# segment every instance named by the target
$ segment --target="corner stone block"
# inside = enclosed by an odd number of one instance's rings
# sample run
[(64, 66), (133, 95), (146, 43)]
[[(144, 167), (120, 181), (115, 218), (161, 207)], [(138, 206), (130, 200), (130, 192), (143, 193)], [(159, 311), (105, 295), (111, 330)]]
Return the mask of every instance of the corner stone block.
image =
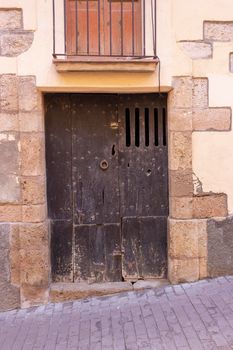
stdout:
[(44, 124), (43, 115), (42, 111), (33, 111), (31, 112), (19, 112), (19, 127), (21, 132), (43, 132), (44, 130)]
[(169, 257), (175, 259), (184, 260), (192, 258), (199, 258), (201, 253), (202, 257), (204, 253), (204, 247), (206, 247), (206, 242), (207, 238), (206, 231), (206, 221), (204, 220), (201, 221), (197, 220), (169, 220), (169, 244), (168, 253)]
[(193, 208), (192, 204), (193, 198), (191, 197), (170, 197), (170, 206), (169, 204), (170, 212), (170, 217), (176, 219), (192, 219), (193, 212)]
[(201, 218), (222, 217), (226, 217), (228, 213), (227, 199), (227, 195), (223, 193), (221, 194), (209, 194), (197, 196), (194, 196), (193, 201), (193, 217), (196, 218)]
[(33, 306), (44, 304), (46, 304), (49, 300), (49, 288), (47, 287), (38, 287), (27, 285), (22, 285), (20, 290), (21, 298), (21, 305), (23, 308), (27, 308)]
[(182, 170), (191, 169), (192, 167), (192, 135), (191, 131), (186, 131), (188, 132), (170, 132), (169, 135), (169, 157), (170, 161), (169, 166), (170, 170)]
[(17, 224), (11, 224), (10, 235), (10, 261), (11, 279), (11, 283), (15, 285), (20, 285), (20, 249), (19, 230), (19, 225)]
[(168, 257), (168, 278), (171, 283), (174, 284), (185, 282), (193, 282), (198, 280), (199, 278), (199, 259), (197, 258), (181, 260)]
[(219, 41), (226, 42), (233, 41), (233, 21), (225, 21), (221, 22), (213, 21), (205, 21), (204, 24), (204, 39), (210, 41)]
[(22, 17), (22, 10), (20, 9), (3, 8), (1, 9), (0, 10), (0, 29), (7, 30), (5, 29), (11, 30), (22, 29), (23, 20)]
[[(192, 131), (192, 111), (187, 109), (174, 109), (170, 108), (169, 112), (168, 110), (168, 115), (169, 121), (168, 123), (169, 131), (176, 131), (180, 132), (187, 131)], [(169, 105), (168, 108), (169, 110)]]
[(192, 171), (191, 169), (183, 171), (179, 170), (170, 170), (169, 175), (169, 185), (170, 195), (173, 197), (192, 197), (193, 193), (193, 186)]
[(172, 85), (173, 85), (173, 89), (170, 93), (168, 99), (168, 103), (169, 109), (173, 109), (182, 108), (182, 109), (187, 108), (192, 108), (192, 78), (190, 77), (174, 77)]
[(42, 109), (42, 98), (41, 93), (37, 90), (36, 85), (36, 80), (34, 76), (20, 76), (19, 79), (19, 108), (20, 112), (24, 112), (41, 111)]
[(0, 106), (1, 112), (16, 113), (18, 112), (18, 80), (16, 76), (17, 75), (9, 74), (5, 74), (0, 76)]
[(206, 78), (195, 78), (193, 79), (192, 98), (192, 102), (193, 108), (199, 108), (199, 109), (203, 108), (203, 109), (208, 107), (208, 79)]
[(23, 204), (27, 205), (36, 204), (41, 204), (45, 203), (45, 192), (46, 188), (45, 177), (41, 176), (34, 176), (32, 177), (22, 177), (21, 180), (22, 196)]
[(25, 224), (21, 225), (19, 229), (20, 245), (20, 276), (21, 284), (29, 285), (36, 287), (42, 287), (48, 286), (49, 276), (49, 243), (48, 226), (46, 222), (41, 224)]
[(25, 222), (33, 223), (37, 223), (45, 221), (46, 217), (46, 208), (45, 204), (41, 204), (43, 205), (22, 206), (22, 221)]
[(200, 59), (204, 59), (211, 58), (212, 56), (212, 45), (209, 43), (207, 43), (199, 41), (181, 41), (179, 44), (180, 48), (185, 52), (187, 56), (194, 60)]
[(14, 57), (18, 56), (29, 49), (31, 47), (33, 40), (34, 36), (33, 32), (29, 31), (21, 31), (20, 33), (15, 32), (11, 33), (1, 34), (0, 39), (0, 55), (3, 56), (10, 57)]
[(231, 123), (232, 115), (231, 108), (211, 108), (199, 110), (200, 109), (194, 110), (193, 111), (193, 131), (227, 131), (231, 130)]
[(21, 171), (23, 176), (30, 176), (43, 175), (45, 171), (44, 156), (44, 144), (45, 142), (43, 133), (21, 133), (21, 140), (20, 138), (21, 146)]

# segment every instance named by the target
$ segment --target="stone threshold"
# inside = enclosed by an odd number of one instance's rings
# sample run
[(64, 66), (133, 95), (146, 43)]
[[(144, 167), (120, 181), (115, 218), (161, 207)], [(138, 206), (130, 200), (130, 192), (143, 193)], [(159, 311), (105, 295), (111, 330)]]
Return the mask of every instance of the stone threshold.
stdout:
[(151, 280), (139, 280), (135, 283), (127, 282), (115, 282), (97, 283), (89, 284), (84, 282), (76, 283), (52, 283), (50, 287), (50, 302), (58, 302), (79, 299), (92, 297), (96, 296), (104, 296), (118, 293), (123, 292), (139, 290), (149, 289), (161, 287), (169, 284), (168, 280), (164, 279), (155, 279)]

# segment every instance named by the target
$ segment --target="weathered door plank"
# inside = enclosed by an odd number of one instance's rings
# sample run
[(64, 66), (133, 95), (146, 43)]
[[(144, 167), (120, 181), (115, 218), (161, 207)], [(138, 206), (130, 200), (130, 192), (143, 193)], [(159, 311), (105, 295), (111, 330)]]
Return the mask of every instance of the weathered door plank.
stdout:
[(46, 107), (45, 116), (46, 144), (46, 159), (47, 181), (48, 214), (51, 221), (51, 249), (52, 271), (52, 277), (54, 281), (73, 281), (72, 250), (72, 225), (73, 219), (72, 196), (72, 180), (71, 171), (72, 165), (71, 161), (72, 137), (72, 133), (70, 107), (69, 95), (60, 94), (52, 95), (49, 94), (45, 96), (45, 103)]
[[(75, 239), (74, 260), (74, 280), (106, 281), (119, 280), (119, 271), (121, 267), (121, 262), (118, 256), (117, 260), (112, 252), (120, 250), (120, 229), (118, 164), (118, 135), (117, 112), (117, 101), (115, 95), (72, 95), (73, 132), (73, 152), (72, 150), (73, 178)], [(112, 264), (116, 267), (115, 271), (110, 265), (111, 258), (113, 260)]]

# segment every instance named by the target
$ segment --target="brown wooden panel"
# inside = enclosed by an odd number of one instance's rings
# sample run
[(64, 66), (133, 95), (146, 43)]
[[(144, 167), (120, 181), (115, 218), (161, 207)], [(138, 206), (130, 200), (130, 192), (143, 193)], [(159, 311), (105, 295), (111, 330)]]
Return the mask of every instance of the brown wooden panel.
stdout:
[[(122, 244), (125, 251), (123, 258), (123, 276), (130, 279), (160, 277), (164, 277), (166, 273), (166, 246), (168, 206), (168, 177), (166, 131), (164, 128), (164, 113), (166, 106), (166, 97), (153, 94), (139, 94), (137, 95), (121, 95), (119, 106), (119, 128), (120, 132), (119, 149), (119, 174), (122, 226)], [(130, 121), (126, 121), (127, 117)]]
[(79, 225), (75, 226), (75, 244), (74, 267), (74, 281), (100, 282), (107, 281), (120, 281), (122, 276), (121, 271), (121, 257), (120, 234), (120, 224), (108, 224), (106, 225)]
[(142, 16), (141, 1), (136, 1), (126, 0), (120, 1), (98, 0), (81, 0), (77, 1), (71, 0), (66, 0), (66, 30), (67, 54), (72, 55), (112, 55), (119, 56), (124, 55), (135, 56), (142, 55)]
[(45, 96), (45, 119), (46, 141), (46, 158), (47, 180), (48, 213), (50, 219), (72, 219), (72, 187), (71, 168), (72, 164), (71, 159), (72, 137), (71, 139), (72, 131), (71, 118), (69, 100), (69, 95), (61, 94), (49, 94)]
[(160, 278), (165, 278), (167, 270), (167, 217), (142, 217), (138, 218), (134, 217), (123, 218), (122, 223), (122, 246), (124, 251), (123, 260), (123, 278), (134, 281), (140, 278), (146, 279), (155, 277)]
[(68, 220), (56, 220), (51, 222), (51, 227), (50, 225), (51, 235), (51, 255), (52, 277), (53, 282), (73, 282), (73, 268), (72, 245), (72, 233), (73, 225), (72, 221)]
[[(118, 138), (116, 96), (112, 95), (72, 95), (72, 101), (73, 123), (73, 179), (74, 201), (74, 220), (75, 224), (93, 224), (116, 223), (120, 223), (119, 202), (118, 169), (118, 154), (117, 150)], [(100, 164), (104, 159), (109, 164), (106, 170), (101, 169)]]
[[(119, 107), (119, 128), (120, 132), (119, 149), (119, 175), (121, 203), (121, 216), (168, 216), (168, 193), (167, 146), (163, 144), (163, 139), (162, 111), (166, 104), (166, 99), (162, 97), (158, 98), (155, 94), (146, 94), (142, 95), (121, 95)], [(131, 144), (128, 148), (126, 145), (126, 136), (125, 113), (127, 107), (130, 111), (130, 120)], [(158, 116), (159, 136), (160, 144), (155, 147), (154, 136), (154, 108), (160, 111)], [(150, 123), (149, 128), (150, 142), (147, 147), (145, 143), (145, 108), (149, 108), (149, 119)], [(137, 128), (135, 122), (139, 114), (139, 128)], [(137, 145), (138, 139), (139, 135), (139, 145)], [(140, 112), (136, 113), (136, 109)]]
[[(105, 22), (104, 20), (105, 43), (105, 54), (110, 55), (138, 56), (142, 55), (142, 24), (141, 26), (142, 18), (141, 1), (121, 1), (114, 1), (104, 0), (104, 14)], [(110, 50), (110, 22), (112, 23), (111, 29), (112, 37), (111, 35), (112, 49), (112, 53)]]
[(45, 96), (45, 119), (46, 141), (46, 159), (47, 181), (47, 189), (48, 215), (51, 220), (51, 247), (52, 279), (55, 281), (73, 281), (72, 275), (73, 271), (72, 262), (72, 223), (73, 215), (72, 198), (71, 155), (72, 127), (70, 110), (69, 95), (61, 94), (49, 94)]

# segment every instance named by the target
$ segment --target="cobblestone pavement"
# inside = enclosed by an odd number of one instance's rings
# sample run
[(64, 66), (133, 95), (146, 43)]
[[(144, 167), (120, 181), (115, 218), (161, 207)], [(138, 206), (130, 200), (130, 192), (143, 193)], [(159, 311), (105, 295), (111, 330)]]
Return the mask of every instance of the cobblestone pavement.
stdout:
[(201, 349), (233, 349), (233, 276), (201, 281), (196, 283), (178, 285), (146, 290), (138, 292), (129, 292), (107, 297), (92, 298), (78, 301), (52, 304), (28, 309), (11, 311), (0, 314), (0, 350), (29, 350), (34, 349), (53, 350), (74, 349), (85, 350), (132, 350), (136, 349), (140, 350), (159, 349), (168, 350), (179, 349), (183, 350), (188, 349), (196, 350)]

